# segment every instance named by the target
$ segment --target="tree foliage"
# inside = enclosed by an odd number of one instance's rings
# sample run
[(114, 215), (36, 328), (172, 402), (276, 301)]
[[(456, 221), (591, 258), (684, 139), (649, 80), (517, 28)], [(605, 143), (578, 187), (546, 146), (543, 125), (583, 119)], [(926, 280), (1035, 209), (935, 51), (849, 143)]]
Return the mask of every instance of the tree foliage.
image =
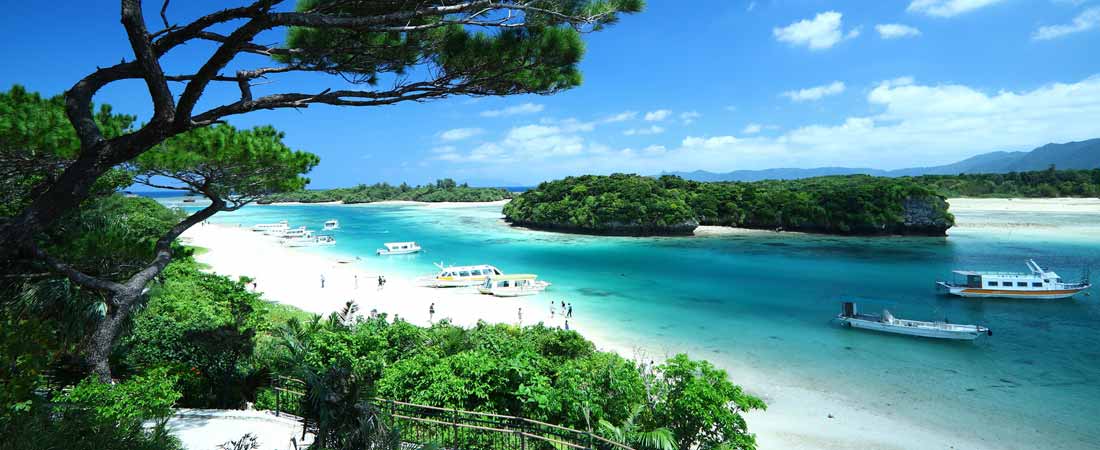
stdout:
[(1043, 171), (1015, 172), (995, 174), (926, 175), (912, 178), (915, 182), (926, 185), (948, 197), (1016, 197), (1021, 198), (1080, 197), (1100, 197), (1100, 169), (1084, 170), (1057, 170), (1053, 167)]
[[(863, 176), (839, 176), (780, 181), (702, 183), (669, 176), (654, 178), (622, 174), (607, 176), (583, 176), (542, 183), (537, 188), (520, 195), (503, 208), (507, 219), (518, 225), (602, 234), (687, 234), (700, 224), (769, 229), (782, 229), (844, 234), (941, 234), (954, 223), (943, 198), (930, 189), (910, 180)], [(924, 210), (925, 217), (913, 217), (915, 211)]]
[[(539, 325), (527, 327), (482, 324), (466, 329), (442, 322), (425, 329), (400, 320), (388, 322), (385, 316), (349, 323), (334, 315), (327, 320), (289, 323), (281, 332), (283, 336), (272, 370), (306, 380), (310, 393), (322, 388), (327, 395), (311, 394), (302, 412), (310, 417), (331, 414), (327, 408), (348, 408), (351, 400), (325, 406), (316, 399), (343, 396), (353, 388), (361, 399), (379, 397), (441, 407), (525, 417), (578, 429), (596, 429), (601, 422), (625, 427), (624, 439), (660, 444), (660, 438), (673, 438), (676, 443), (701, 444), (710, 449), (721, 443), (733, 448), (754, 448), (754, 441), (739, 413), (764, 406), (762, 401), (744, 393), (710, 364), (681, 355), (651, 372), (615, 354), (600, 351), (577, 333)], [(336, 370), (343, 385), (329, 379)], [(702, 415), (695, 421), (683, 419), (691, 414)]]

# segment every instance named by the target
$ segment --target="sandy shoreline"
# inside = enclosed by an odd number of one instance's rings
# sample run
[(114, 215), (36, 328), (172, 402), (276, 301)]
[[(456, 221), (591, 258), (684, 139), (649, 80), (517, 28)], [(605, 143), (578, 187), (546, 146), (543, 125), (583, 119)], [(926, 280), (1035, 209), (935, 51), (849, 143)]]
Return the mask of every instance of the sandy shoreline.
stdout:
[[(417, 286), (414, 279), (387, 274), (385, 288), (377, 287), (378, 271), (371, 269), (371, 259), (340, 258), (282, 246), (273, 239), (237, 226), (209, 224), (191, 228), (182, 236), (186, 244), (208, 248), (196, 258), (217, 273), (233, 277), (247, 276), (256, 280), (258, 290), (269, 300), (325, 315), (342, 308), (348, 300), (355, 300), (363, 314), (375, 309), (423, 326), (445, 318), (458, 325), (471, 326), (482, 320), (497, 323), (519, 323), (519, 308), (523, 308), (522, 324), (529, 325), (541, 322), (550, 326), (565, 327), (560, 313), (551, 318), (548, 305), (553, 296), (548, 295), (519, 298), (499, 298), (483, 296), (471, 288), (435, 289)], [(742, 369), (727, 368), (736, 382), (768, 402), (768, 411), (747, 414), (751, 431), (757, 434), (760, 449), (937, 448), (989, 448), (983, 445), (860, 407), (829, 392), (774, 384), (765, 373), (756, 373)], [(673, 348), (643, 348), (613, 330), (601, 328), (600, 318), (588, 318), (580, 311), (568, 324), (602, 349), (616, 352), (629, 359), (641, 354), (662, 359), (682, 349)], [(430, 319), (428, 307), (434, 303), (436, 314)], [(900, 443), (896, 436), (906, 436)]]
[[(565, 327), (560, 313), (551, 318), (548, 305), (552, 295), (508, 299), (483, 296), (471, 288), (434, 289), (417, 286), (414, 279), (386, 273), (386, 287), (377, 288), (378, 271), (372, 268), (373, 257), (356, 258), (328, 256), (306, 250), (281, 247), (275, 240), (237, 226), (209, 225), (195, 226), (184, 235), (185, 242), (210, 249), (196, 258), (216, 272), (228, 276), (250, 276), (267, 299), (323, 315), (341, 309), (348, 300), (355, 300), (364, 314), (374, 309), (422, 325), (445, 318), (464, 327), (481, 321), (518, 324), (522, 307), (522, 323), (528, 325), (542, 322), (550, 326)], [(871, 409), (827, 390), (777, 384), (769, 374), (741, 367), (725, 367), (737, 383), (768, 402), (768, 411), (747, 414), (751, 432), (756, 433), (760, 449), (840, 449), (863, 448), (905, 449), (932, 448), (1004, 448), (1005, 443), (994, 444), (972, 439), (963, 434), (937, 429), (890, 413)], [(1100, 199), (950, 199), (953, 211), (964, 213), (1000, 212), (1100, 213)], [(604, 327), (599, 318), (585, 317), (582, 310), (568, 324), (601, 347), (632, 359), (640, 354), (655, 360), (685, 349), (669, 348), (641, 348), (631, 338)], [(770, 231), (721, 227), (701, 227), (696, 236), (774, 234)], [(459, 207), (486, 206), (490, 203), (467, 203), (428, 204), (417, 202), (388, 202), (346, 206), (397, 205), (417, 205), (429, 207)], [(1003, 229), (1013, 227), (1011, 223), (982, 224)], [(434, 302), (436, 315), (430, 319), (428, 309)]]

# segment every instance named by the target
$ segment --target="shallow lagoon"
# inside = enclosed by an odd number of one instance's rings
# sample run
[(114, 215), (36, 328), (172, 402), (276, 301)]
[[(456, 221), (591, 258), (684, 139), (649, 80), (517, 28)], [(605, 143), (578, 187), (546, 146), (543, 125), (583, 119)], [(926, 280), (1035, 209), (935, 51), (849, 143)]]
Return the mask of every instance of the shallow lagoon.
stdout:
[[(385, 274), (420, 275), (435, 271), (431, 263), (493, 264), (508, 272), (534, 272), (555, 285), (531, 304), (563, 299), (574, 304), (578, 323), (626, 348), (643, 347), (656, 357), (682, 350), (728, 367), (734, 379), (748, 387), (791, 386), (829, 392), (869, 409), (900, 416), (1002, 447), (1089, 448), (1100, 442), (1100, 430), (1094, 423), (1100, 412), (1100, 295), (1057, 301), (966, 300), (937, 296), (933, 284), (954, 269), (1024, 270), (1024, 260), (1030, 256), (1072, 281), (1100, 261), (1100, 216), (1080, 214), (1011, 216), (1004, 213), (956, 213), (960, 224), (948, 238), (848, 238), (783, 233), (685, 238), (640, 238), (594, 237), (511, 229), (500, 220), (500, 207), (450, 208), (371, 205), (250, 206), (238, 212), (216, 216), (215, 222), (251, 224), (285, 219), (317, 229), (326, 218), (341, 220), (337, 247), (309, 250), (364, 258), (366, 266)], [(865, 309), (889, 308), (899, 317), (983, 324), (994, 330), (994, 336), (969, 343), (931, 341), (844, 329), (830, 323), (842, 299), (854, 299)], [(427, 250), (423, 254), (381, 258), (373, 254), (383, 241), (416, 240)]]

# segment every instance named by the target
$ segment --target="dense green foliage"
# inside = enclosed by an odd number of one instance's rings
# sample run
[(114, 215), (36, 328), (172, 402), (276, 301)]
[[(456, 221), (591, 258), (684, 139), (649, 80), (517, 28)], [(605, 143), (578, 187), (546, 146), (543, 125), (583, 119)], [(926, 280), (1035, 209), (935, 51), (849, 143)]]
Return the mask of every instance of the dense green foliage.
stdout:
[[(635, 175), (616, 174), (609, 176), (584, 176), (543, 183), (536, 188), (519, 196), (503, 208), (506, 218), (518, 225), (592, 233), (621, 234), (689, 234), (697, 224), (792, 230), (847, 234), (941, 234), (954, 223), (942, 198), (933, 191), (911, 180), (864, 176), (839, 176), (780, 181), (701, 183), (670, 176), (652, 178)], [(922, 209), (927, 217), (914, 216), (914, 211)]]
[(1016, 172), (997, 174), (927, 175), (912, 178), (915, 182), (925, 185), (948, 197), (997, 197), (1008, 198), (1095, 197), (1100, 196), (1100, 169), (1084, 170), (1057, 170), (1053, 168), (1044, 171)]
[[(748, 434), (739, 412), (765, 407), (762, 401), (744, 393), (727, 379), (726, 373), (702, 361), (693, 361), (682, 355), (655, 367), (643, 367), (612, 353), (597, 351), (593, 344), (574, 332), (537, 325), (528, 327), (481, 324), (468, 330), (443, 322), (426, 329), (400, 320), (389, 322), (383, 317), (354, 321), (335, 315), (326, 321), (291, 322), (285, 328), (274, 370), (306, 381), (311, 393), (308, 399), (350, 396), (361, 399), (379, 397), (435, 406), (519, 416), (579, 429), (595, 428), (602, 421), (612, 424), (630, 422), (633, 432), (651, 432), (665, 428), (683, 448), (754, 448), (754, 438)], [(325, 417), (326, 406), (307, 401), (301, 407), (306, 416)], [(615, 433), (603, 427), (606, 436), (616, 438)], [(335, 375), (340, 383), (330, 381)]]
[[(407, 30), (402, 33), (329, 27), (321, 28), (293, 27), (288, 34), (285, 44), (296, 52), (276, 56), (277, 61), (310, 67), (314, 70), (338, 73), (355, 82), (377, 84), (381, 74), (392, 73), (403, 75), (419, 66), (429, 66), (444, 79), (466, 79), (470, 84), (469, 91), (482, 95), (505, 95), (519, 93), (551, 93), (574, 87), (581, 83), (581, 75), (577, 65), (585, 52), (579, 29), (564, 24), (564, 19), (571, 16), (594, 18), (593, 30), (617, 21), (619, 13), (639, 12), (643, 6), (642, 0), (611, 0), (607, 1), (557, 1), (540, 3), (537, 10), (523, 10), (526, 27), (508, 27), (488, 33), (453, 22), (443, 26), (441, 17), (429, 16), (398, 20)], [(335, 2), (328, 0), (298, 0), (296, 9), (303, 12), (320, 11), (339, 16), (367, 16), (402, 13), (401, 8), (385, 2)], [(487, 14), (486, 22), (496, 19)]]
[(433, 184), (418, 186), (410, 186), (404, 183), (396, 186), (385, 183), (370, 185), (359, 185), (355, 187), (323, 190), (303, 190), (266, 196), (260, 203), (289, 202), (318, 203), (322, 202), (363, 203), (398, 200), (405, 201), (436, 202), (488, 202), (511, 198), (511, 193), (502, 188), (478, 188), (470, 187), (464, 183), (460, 185), (451, 179), (442, 179)]
[[(15, 85), (7, 92), (0, 92), (0, 217), (15, 215), (38, 193), (49, 183), (53, 182), (79, 151), (79, 141), (65, 114), (63, 96), (44, 98), (36, 93), (29, 92), (21, 86)], [(95, 120), (106, 138), (118, 136), (130, 129), (136, 119), (132, 116), (115, 114), (109, 105), (101, 105), (95, 115)], [(113, 169), (98, 180), (93, 191), (99, 195), (111, 192), (131, 183), (127, 173)]]
[(171, 187), (228, 201), (235, 207), (272, 193), (302, 190), (310, 181), (301, 175), (309, 171), (318, 164), (319, 158), (314, 154), (293, 150), (283, 143), (284, 134), (270, 126), (262, 126), (240, 131), (231, 125), (222, 124), (195, 130), (170, 138), (127, 164), (138, 182), (155, 187), (163, 187), (157, 182), (165, 177), (178, 183)]
[(152, 288), (147, 306), (134, 316), (132, 330), (119, 346), (120, 361), (126, 372), (139, 373), (156, 368), (166, 368), (179, 379), (182, 391), (181, 406), (215, 408), (240, 408), (250, 399), (263, 371), (252, 364), (257, 331), (266, 327), (265, 314), (268, 308), (258, 295), (247, 290), (243, 282), (230, 280), (221, 276), (200, 272), (194, 262), (186, 260), (174, 263), (164, 271), (164, 282)]

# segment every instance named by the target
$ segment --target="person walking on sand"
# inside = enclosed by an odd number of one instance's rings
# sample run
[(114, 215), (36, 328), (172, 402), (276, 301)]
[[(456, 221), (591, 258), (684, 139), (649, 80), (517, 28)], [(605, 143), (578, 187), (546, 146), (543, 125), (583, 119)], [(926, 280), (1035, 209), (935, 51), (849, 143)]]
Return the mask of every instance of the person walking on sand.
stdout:
[(550, 309), (549, 307), (550, 314), (550, 318), (553, 319), (555, 318), (555, 302), (551, 300), (550, 303)]
[(378, 289), (381, 289), (384, 283), (382, 275), (378, 275), (377, 278), (377, 285)]
[(434, 319), (434, 317), (435, 311), (434, 302), (430, 304), (429, 311), (429, 320), (431, 323)]
[(573, 309), (571, 303), (569, 303), (567, 308), (566, 315), (567, 318), (572, 318), (573, 316)]
[(561, 300), (561, 308), (563, 312), (566, 310), (566, 302), (563, 300)]
[(325, 278), (324, 274), (321, 274), (320, 279), (321, 288), (324, 288), (325, 286)]

